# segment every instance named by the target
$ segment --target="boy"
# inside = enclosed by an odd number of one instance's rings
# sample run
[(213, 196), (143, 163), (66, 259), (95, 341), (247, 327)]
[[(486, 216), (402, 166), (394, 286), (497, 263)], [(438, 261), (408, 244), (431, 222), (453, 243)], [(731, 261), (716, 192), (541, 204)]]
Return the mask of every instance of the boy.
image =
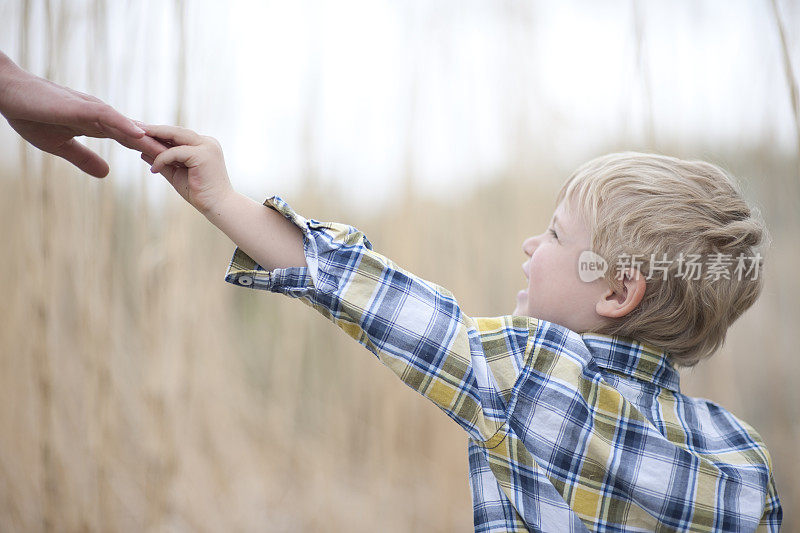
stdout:
[[(729, 531), (778, 530), (782, 516), (768, 453), (756, 431), (714, 403), (681, 395), (675, 365), (691, 365), (710, 354), (722, 343), (728, 326), (755, 301), (761, 289), (759, 246), (766, 232), (728, 177), (711, 164), (645, 154), (613, 154), (593, 160), (576, 171), (561, 190), (550, 229), (523, 242), (528, 289), (519, 292), (513, 316), (477, 319), (465, 316), (449, 292), (406, 271), (374, 251), (365, 236), (350, 226), (302, 218), (277, 196), (262, 205), (232, 191), (218, 142), (183, 128), (144, 125), (147, 134), (172, 147), (155, 157), (141, 155), (190, 203), (237, 244), (225, 281), (301, 298), (374, 353), (408, 385), (438, 405), (469, 434), (470, 477), (476, 531)], [(715, 258), (714, 267), (697, 275), (698, 257)], [(723, 261), (741, 267), (736, 274), (720, 270)]]

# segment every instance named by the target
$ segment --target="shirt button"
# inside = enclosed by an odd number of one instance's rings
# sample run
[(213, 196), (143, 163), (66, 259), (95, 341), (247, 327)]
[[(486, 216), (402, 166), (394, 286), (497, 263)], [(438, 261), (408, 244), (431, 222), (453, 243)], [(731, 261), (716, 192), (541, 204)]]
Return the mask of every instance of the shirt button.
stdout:
[(253, 281), (252, 277), (248, 276), (243, 276), (239, 277), (238, 282), (240, 285), (247, 286), (252, 285)]

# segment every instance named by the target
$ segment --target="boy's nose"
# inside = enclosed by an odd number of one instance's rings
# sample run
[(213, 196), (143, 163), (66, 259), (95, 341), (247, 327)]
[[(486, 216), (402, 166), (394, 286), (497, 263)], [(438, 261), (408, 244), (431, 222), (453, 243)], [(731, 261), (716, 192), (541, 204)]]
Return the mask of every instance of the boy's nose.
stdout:
[(523, 253), (528, 256), (531, 256), (536, 248), (537, 244), (537, 236), (533, 236), (523, 241), (522, 248)]

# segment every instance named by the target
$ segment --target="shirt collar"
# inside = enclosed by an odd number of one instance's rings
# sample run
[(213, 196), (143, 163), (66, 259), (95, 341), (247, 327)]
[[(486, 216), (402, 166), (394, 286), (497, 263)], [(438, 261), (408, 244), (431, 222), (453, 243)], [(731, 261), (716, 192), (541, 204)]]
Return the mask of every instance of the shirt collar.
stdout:
[(589, 349), (596, 364), (602, 368), (622, 373), (676, 392), (680, 389), (679, 374), (667, 357), (667, 352), (653, 346), (620, 336), (612, 336), (594, 333), (586, 333), (581, 335), (584, 342)]

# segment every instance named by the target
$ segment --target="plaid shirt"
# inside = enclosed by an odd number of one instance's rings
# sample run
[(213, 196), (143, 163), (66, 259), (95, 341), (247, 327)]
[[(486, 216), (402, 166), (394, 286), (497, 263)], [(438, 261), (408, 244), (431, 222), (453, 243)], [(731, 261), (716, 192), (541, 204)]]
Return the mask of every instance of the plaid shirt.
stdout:
[(679, 376), (662, 352), (650, 346), (617, 337), (577, 333), (556, 324), (524, 316), (472, 318), (464, 314), (449, 291), (409, 273), (374, 251), (366, 237), (351, 226), (302, 218), (277, 196), (264, 202), (302, 229), (307, 267), (266, 271), (237, 248), (225, 278), (227, 282), (302, 299), (371, 351), (406, 384), (436, 404), (468, 433), (470, 482), (473, 498), (475, 531), (778, 531), (782, 515), (767, 448), (754, 429), (716, 404), (679, 393)]

